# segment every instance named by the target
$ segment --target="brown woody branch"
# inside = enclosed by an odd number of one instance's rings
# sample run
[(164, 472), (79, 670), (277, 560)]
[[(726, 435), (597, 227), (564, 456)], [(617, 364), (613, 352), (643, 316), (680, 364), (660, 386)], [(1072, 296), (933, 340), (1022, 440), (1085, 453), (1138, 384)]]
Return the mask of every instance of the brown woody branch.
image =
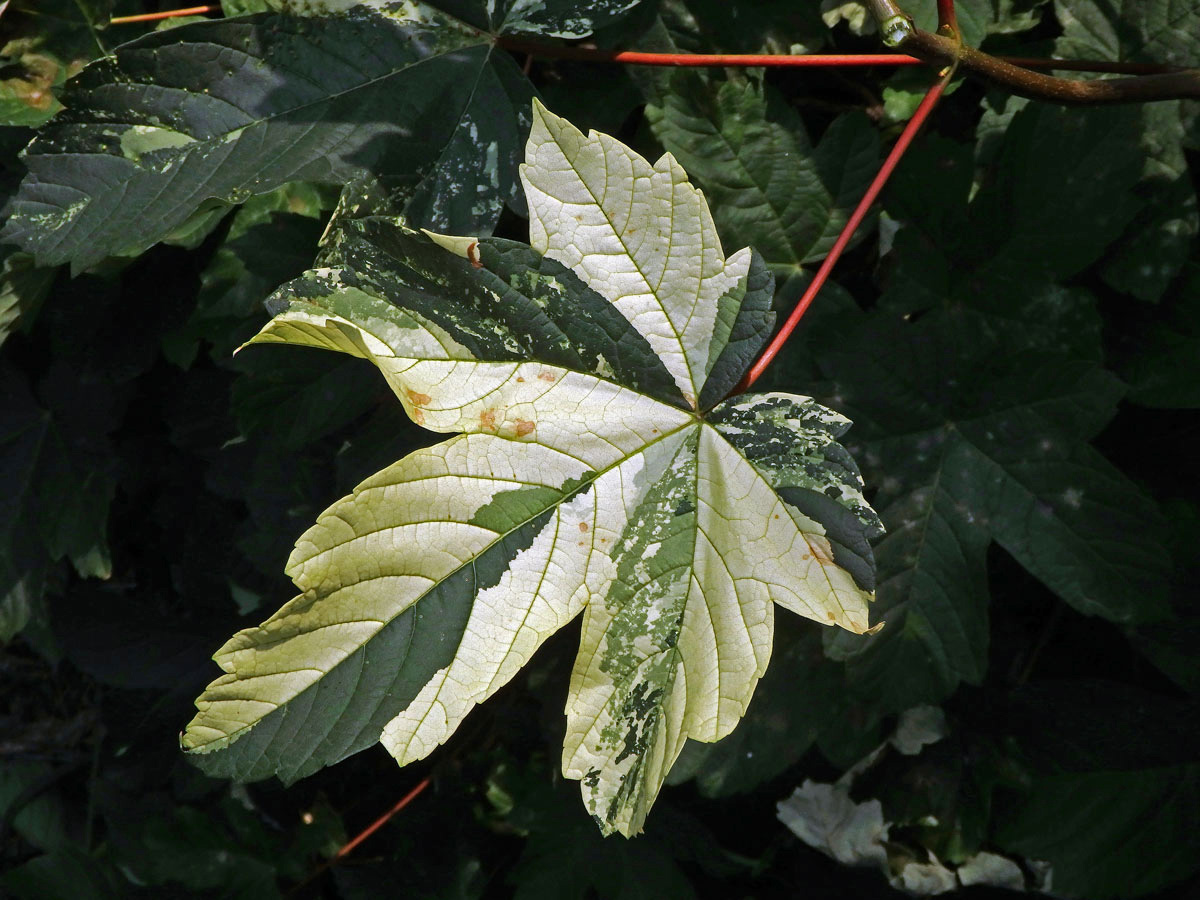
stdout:
[(1200, 98), (1200, 69), (1181, 69), (1131, 78), (1104, 80), (1074, 80), (1047, 75), (990, 55), (964, 44), (954, 25), (953, 2), (939, 0), (939, 33), (929, 33), (916, 28), (910, 16), (900, 8), (896, 0), (866, 0), (885, 40), (892, 48), (932, 63), (955, 67), (1002, 87), (1020, 96), (1063, 104), (1097, 104), (1134, 103), (1185, 98)]
[(1130, 78), (1094, 80), (1076, 80), (1056, 77), (1033, 71), (995, 57), (948, 37), (914, 28), (897, 45), (898, 50), (930, 62), (957, 66), (961, 71), (973, 74), (1023, 97), (1070, 105), (1091, 104), (1134, 103), (1185, 98), (1200, 98), (1200, 69), (1181, 69), (1176, 71)]

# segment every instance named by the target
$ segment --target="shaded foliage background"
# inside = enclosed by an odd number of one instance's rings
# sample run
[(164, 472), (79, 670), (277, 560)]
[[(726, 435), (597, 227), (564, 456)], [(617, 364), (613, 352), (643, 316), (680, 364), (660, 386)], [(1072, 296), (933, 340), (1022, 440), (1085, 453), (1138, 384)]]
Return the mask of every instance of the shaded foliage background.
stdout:
[[(485, 210), (433, 202), (454, 181), (437, 169), (404, 170), (384, 152), (349, 187), (289, 181), (262, 194), (200, 205), (163, 233), (134, 235), (127, 257), (94, 243), (53, 261), (75, 261), (83, 274), (34, 265), (37, 230), (0, 251), (0, 672), (0, 886), (15, 897), (281, 896), (427, 774), (434, 785), (347, 861), (299, 888), (300, 897), (771, 897), (892, 895), (878, 871), (843, 867), (802, 843), (776, 819), (775, 805), (806, 779), (831, 782), (884, 741), (905, 709), (942, 706), (949, 735), (915, 754), (887, 753), (854, 784), (855, 799), (880, 799), (896, 855), (959, 864), (981, 849), (1053, 864), (1053, 889), (1074, 897), (1187, 896), (1200, 863), (1198, 542), (1200, 538), (1200, 257), (1196, 252), (1197, 105), (1176, 101), (1133, 108), (1059, 110), (961, 83), (902, 162), (876, 215), (761, 386), (812, 394), (856, 421), (849, 440), (890, 533), (879, 543), (879, 636), (837, 635), (780, 615), (774, 659), (744, 723), (720, 745), (689, 745), (641, 838), (602, 840), (556, 768), (574, 629), (551, 640), (526, 671), (428, 760), (402, 771), (377, 747), (291, 786), (206, 779), (180, 756), (175, 737), (215, 669), (207, 658), (231, 631), (257, 622), (291, 594), (280, 570), (296, 535), (355, 482), (434, 437), (413, 425), (366, 362), (284, 347), (230, 353), (266, 320), (262, 297), (310, 265), (330, 216), (403, 209), (453, 232), (485, 227), (521, 240), (520, 203), (501, 191)], [(793, 303), (931, 77), (927, 70), (669, 71), (516, 57), (494, 63), (526, 74), (550, 108), (579, 125), (611, 132), (650, 156), (670, 149), (705, 190), (728, 250), (752, 243), (775, 269), (780, 310)], [(58, 110), (66, 81), (89, 61), (150, 27), (107, 25), (109, 16), (159, 9), (154, 0), (13, 0), (2, 19), (0, 193), (11, 199), (26, 171), (17, 153)], [(994, 52), (1184, 62), (1200, 60), (1200, 16), (1190, 4), (960, 0), (964, 36)], [(877, 49), (855, 4), (667, 0), (640, 3), (596, 33), (600, 46), (739, 52)], [(518, 140), (519, 113), (489, 108), (496, 130)], [(230, 0), (227, 15), (261, 12), (258, 0)], [(556, 30), (534, 20), (521, 33)], [(932, 1), (910, 9), (930, 20)]]

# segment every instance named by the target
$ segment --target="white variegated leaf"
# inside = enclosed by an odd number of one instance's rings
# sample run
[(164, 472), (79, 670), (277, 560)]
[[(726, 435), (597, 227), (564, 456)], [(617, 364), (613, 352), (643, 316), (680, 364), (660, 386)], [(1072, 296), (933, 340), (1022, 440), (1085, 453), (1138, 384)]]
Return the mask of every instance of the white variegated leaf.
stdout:
[(694, 406), (709, 371), (722, 297), (733, 291), (748, 274), (752, 255), (747, 247), (726, 260), (706, 201), (671, 155), (667, 153), (653, 165), (610, 136), (594, 132), (586, 137), (565, 120), (548, 114), (535, 100), (534, 122), (521, 171), (530, 213), (530, 235), (532, 248), (572, 268), (593, 289), (612, 302), (647, 340), (666, 365), (686, 399)]
[(585, 803), (605, 832), (637, 833), (685, 740), (717, 741), (733, 730), (770, 658), (775, 604), (819, 622), (866, 633), (874, 579), (869, 539), (879, 531), (853, 461), (836, 440), (850, 423), (806, 397), (783, 394), (746, 395), (722, 402), (770, 333), (771, 277), (750, 249), (725, 259), (702, 197), (668, 157), (653, 167), (606, 135), (587, 136), (538, 107), (523, 174), (533, 214), (535, 246), (424, 236), (382, 218), (347, 222), (322, 267), (281, 289), (272, 300), (275, 317), (254, 340), (336, 349), (374, 362), (416, 423), (456, 436), (397, 461), (331, 507), (298, 542), (286, 569), (302, 593), (264, 624), (236, 634), (214, 657), (225, 672), (203, 695), (183, 742), (207, 771), (243, 778), (300, 777), (378, 741), (402, 764), (422, 758), (448, 739), (470, 710), (510, 680), (548, 637), (582, 612), (582, 639), (569, 690), (563, 771), (581, 782)]

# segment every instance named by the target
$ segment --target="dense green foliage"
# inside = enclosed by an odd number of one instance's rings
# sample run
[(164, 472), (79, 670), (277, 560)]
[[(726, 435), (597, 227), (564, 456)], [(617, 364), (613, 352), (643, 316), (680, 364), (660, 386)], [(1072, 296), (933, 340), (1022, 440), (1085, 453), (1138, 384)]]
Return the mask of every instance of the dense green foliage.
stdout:
[[(778, 614), (771, 664), (740, 727), (718, 744), (687, 744), (639, 838), (602, 838), (559, 771), (568, 680), (580, 627), (569, 625), (437, 752), (405, 769), (374, 747), (285, 787), (272, 780), (243, 785), (204, 775), (180, 754), (177, 737), (216, 670), (209, 656), (232, 631), (259, 623), (291, 595), (281, 571), (294, 541), (338, 495), (438, 436), (413, 424), (368, 362), (316, 351), (262, 346), (231, 356), (268, 321), (267, 295), (329, 257), (332, 237), (380, 214), (444, 232), (530, 240), (517, 170), (535, 96), (578, 126), (610, 133), (652, 160), (670, 150), (705, 193), (727, 254), (752, 245), (775, 277), (775, 310), (789, 310), (932, 76), (925, 68), (779, 71), (649, 69), (533, 59), (494, 46), (492, 34), (556, 44), (592, 33), (601, 47), (737, 52), (878, 49), (857, 4), (690, 1), (522, 4), (438, 0), (419, 13), (374, 2), (334, 16), (323, 3), (227, 0), (224, 20), (108, 26), (108, 17), (157, 9), (153, 0), (14, 0), (5, 11), (0, 110), (6, 224), (0, 254), (0, 724), (0, 892), (23, 898), (281, 896), (427, 775), (433, 785), (344, 862), (303, 886), (301, 897), (862, 897), (920, 885), (1043, 885), (1071, 897), (1186, 896), (1200, 867), (1200, 610), (1197, 606), (1200, 426), (1200, 262), (1196, 197), (1200, 134), (1197, 104), (1171, 100), (1142, 107), (1054, 109), (963, 81), (945, 98), (804, 323), (755, 389), (808, 394), (856, 423), (845, 439), (888, 532), (876, 542), (878, 635), (861, 636)], [(959, 0), (964, 38), (995, 53), (1200, 62), (1200, 6), (1174, 0)], [(934, 3), (908, 6), (929, 25)]]

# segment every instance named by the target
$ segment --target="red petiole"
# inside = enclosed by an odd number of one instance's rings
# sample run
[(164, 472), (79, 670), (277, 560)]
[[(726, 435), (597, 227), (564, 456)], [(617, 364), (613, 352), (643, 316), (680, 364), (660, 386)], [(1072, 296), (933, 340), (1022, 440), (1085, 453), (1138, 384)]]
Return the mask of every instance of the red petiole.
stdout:
[(788, 339), (827, 279), (833, 267), (915, 136), (940, 98), (948, 81), (947, 75), (931, 87), (893, 146), (880, 169), (846, 223), (833, 246), (787, 320), (751, 367), (732, 393), (740, 393), (748, 389), (761, 375)]

